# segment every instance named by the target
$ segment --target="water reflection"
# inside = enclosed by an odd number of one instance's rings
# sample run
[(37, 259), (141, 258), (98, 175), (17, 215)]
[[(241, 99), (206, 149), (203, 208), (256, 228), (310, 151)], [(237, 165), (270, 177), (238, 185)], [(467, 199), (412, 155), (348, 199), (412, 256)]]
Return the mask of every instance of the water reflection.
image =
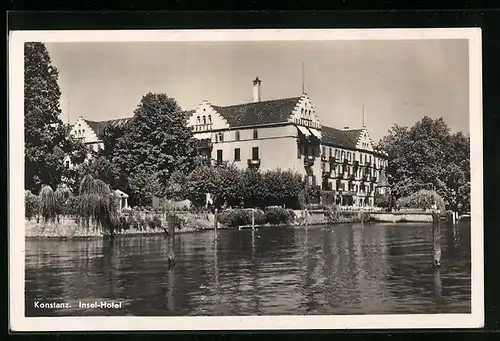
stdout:
[[(465, 224), (458, 227), (442, 226), (442, 268), (437, 272), (432, 269), (432, 226), (414, 224), (401, 226), (362, 224), (296, 228), (273, 228), (237, 231), (223, 230), (205, 233), (177, 235), (172, 246), (165, 236), (131, 237), (119, 237), (112, 239), (69, 241), (26, 241), (26, 316), (78, 315), (247, 315), (292, 314), (362, 314), (470, 312), (470, 226)], [(78, 301), (89, 302), (94, 300), (110, 300), (123, 302), (121, 310), (77, 309)], [(32, 303), (37, 300), (71, 302), (72, 309), (35, 309)], [(175, 268), (167, 268), (167, 258), (172, 247), (176, 257)]]

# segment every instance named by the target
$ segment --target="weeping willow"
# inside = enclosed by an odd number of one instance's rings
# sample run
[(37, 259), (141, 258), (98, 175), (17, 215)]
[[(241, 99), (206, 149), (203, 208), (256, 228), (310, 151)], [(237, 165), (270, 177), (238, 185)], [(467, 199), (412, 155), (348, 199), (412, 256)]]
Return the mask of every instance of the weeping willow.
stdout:
[(101, 180), (95, 179), (90, 175), (86, 175), (81, 181), (79, 189), (79, 216), (83, 224), (88, 228), (91, 224), (96, 227), (98, 226), (102, 227), (105, 231), (111, 232), (118, 216), (117, 199), (116, 195), (111, 191), (110, 187)]
[(55, 194), (51, 187), (45, 184), (41, 189), (39, 195), (39, 212), (45, 222), (50, 220), (55, 221), (57, 214), (57, 203)]
[(73, 196), (73, 195), (70, 189), (66, 187), (58, 187), (54, 194), (57, 205), (56, 209), (57, 219), (59, 222), (59, 216), (63, 214), (67, 214), (66, 210), (64, 209), (68, 207), (68, 202)]

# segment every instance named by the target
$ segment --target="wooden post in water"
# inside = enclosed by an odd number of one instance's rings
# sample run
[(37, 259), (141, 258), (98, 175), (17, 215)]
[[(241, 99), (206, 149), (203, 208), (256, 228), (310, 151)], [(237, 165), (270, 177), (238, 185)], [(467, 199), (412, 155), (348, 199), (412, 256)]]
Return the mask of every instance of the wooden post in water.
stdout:
[(175, 261), (175, 255), (174, 251), (175, 245), (175, 232), (176, 218), (175, 213), (171, 213), (169, 214), (168, 227), (168, 246), (169, 252), (167, 261), (167, 265), (169, 269), (173, 268)]
[(217, 239), (218, 237), (218, 211), (216, 207), (214, 210), (214, 239)]
[(441, 255), (440, 234), (440, 217), (438, 213), (434, 212), (432, 213), (433, 223), (433, 266), (435, 270), (439, 269), (441, 265)]
[(255, 210), (256, 209), (252, 208), (251, 221), (252, 230), (255, 229)]

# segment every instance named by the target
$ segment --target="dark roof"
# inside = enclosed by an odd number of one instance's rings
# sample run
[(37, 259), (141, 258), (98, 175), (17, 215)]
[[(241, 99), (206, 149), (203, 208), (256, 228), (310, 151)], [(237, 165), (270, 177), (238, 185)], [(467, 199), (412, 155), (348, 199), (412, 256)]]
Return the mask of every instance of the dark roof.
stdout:
[(108, 127), (113, 127), (122, 126), (128, 122), (131, 118), (121, 118), (123, 119), (118, 119), (103, 121), (95, 121), (85, 120), (85, 122), (89, 125), (99, 138), (103, 137), (104, 130)]
[(331, 145), (335, 146), (348, 148), (353, 149), (356, 147), (356, 142), (352, 140), (352, 139), (346, 132), (346, 131), (326, 126), (321, 126), (322, 138), (322, 143), (327, 145)]
[[(102, 138), (104, 131), (107, 127), (122, 127), (133, 118), (131, 117), (127, 118), (116, 119), (103, 121), (97, 121), (85, 120), (85, 122), (89, 125), (99, 138)], [(196, 110), (192, 110), (188, 111), (184, 111), (184, 113), (187, 117), (192, 114)]]
[(300, 98), (301, 97), (295, 97), (293, 98), (289, 98), (255, 102), (229, 106), (212, 106), (228, 123), (232, 127), (257, 125), (277, 123), (288, 122), (294, 108), (297, 104)]
[(389, 187), (390, 185), (386, 175), (385, 170), (381, 170), (380, 172), (379, 179), (377, 186), (378, 187)]
[(363, 131), (363, 129), (352, 129), (350, 130), (345, 130), (343, 131), (351, 140), (354, 144), (355, 145), (356, 145)]

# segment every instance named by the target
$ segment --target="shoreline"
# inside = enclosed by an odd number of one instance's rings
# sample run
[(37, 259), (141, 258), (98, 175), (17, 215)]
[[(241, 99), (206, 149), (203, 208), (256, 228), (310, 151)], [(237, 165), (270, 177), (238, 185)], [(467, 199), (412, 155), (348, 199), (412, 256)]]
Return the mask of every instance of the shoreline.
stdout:
[[(73, 217), (66, 216), (60, 217), (59, 222), (37, 222), (33, 219), (25, 221), (25, 240), (55, 239), (66, 240), (101, 238), (110, 238), (124, 236), (133, 236), (168, 235), (168, 222), (162, 215), (158, 215), (162, 221), (160, 225), (153, 226), (145, 224), (132, 226), (110, 233), (105, 233), (101, 227), (92, 226), (83, 228)], [(432, 215), (427, 212), (412, 213), (408, 212), (366, 212), (364, 217), (361, 212), (349, 212), (349, 216), (342, 214), (333, 221), (326, 216), (325, 212), (320, 210), (315, 211), (297, 210), (293, 223), (268, 224), (254, 224), (253, 229), (291, 227), (296, 228), (310, 226), (322, 226), (355, 223), (378, 224), (406, 224), (410, 223), (425, 224), (432, 224)], [(186, 213), (177, 214), (180, 219), (181, 228), (175, 227), (175, 234), (195, 233), (215, 230), (213, 214)], [(252, 230), (252, 224), (247, 224), (228, 227), (219, 222), (217, 230), (231, 229), (236, 230)], [(148, 212), (143, 212), (139, 214), (144, 217), (153, 216)]]

